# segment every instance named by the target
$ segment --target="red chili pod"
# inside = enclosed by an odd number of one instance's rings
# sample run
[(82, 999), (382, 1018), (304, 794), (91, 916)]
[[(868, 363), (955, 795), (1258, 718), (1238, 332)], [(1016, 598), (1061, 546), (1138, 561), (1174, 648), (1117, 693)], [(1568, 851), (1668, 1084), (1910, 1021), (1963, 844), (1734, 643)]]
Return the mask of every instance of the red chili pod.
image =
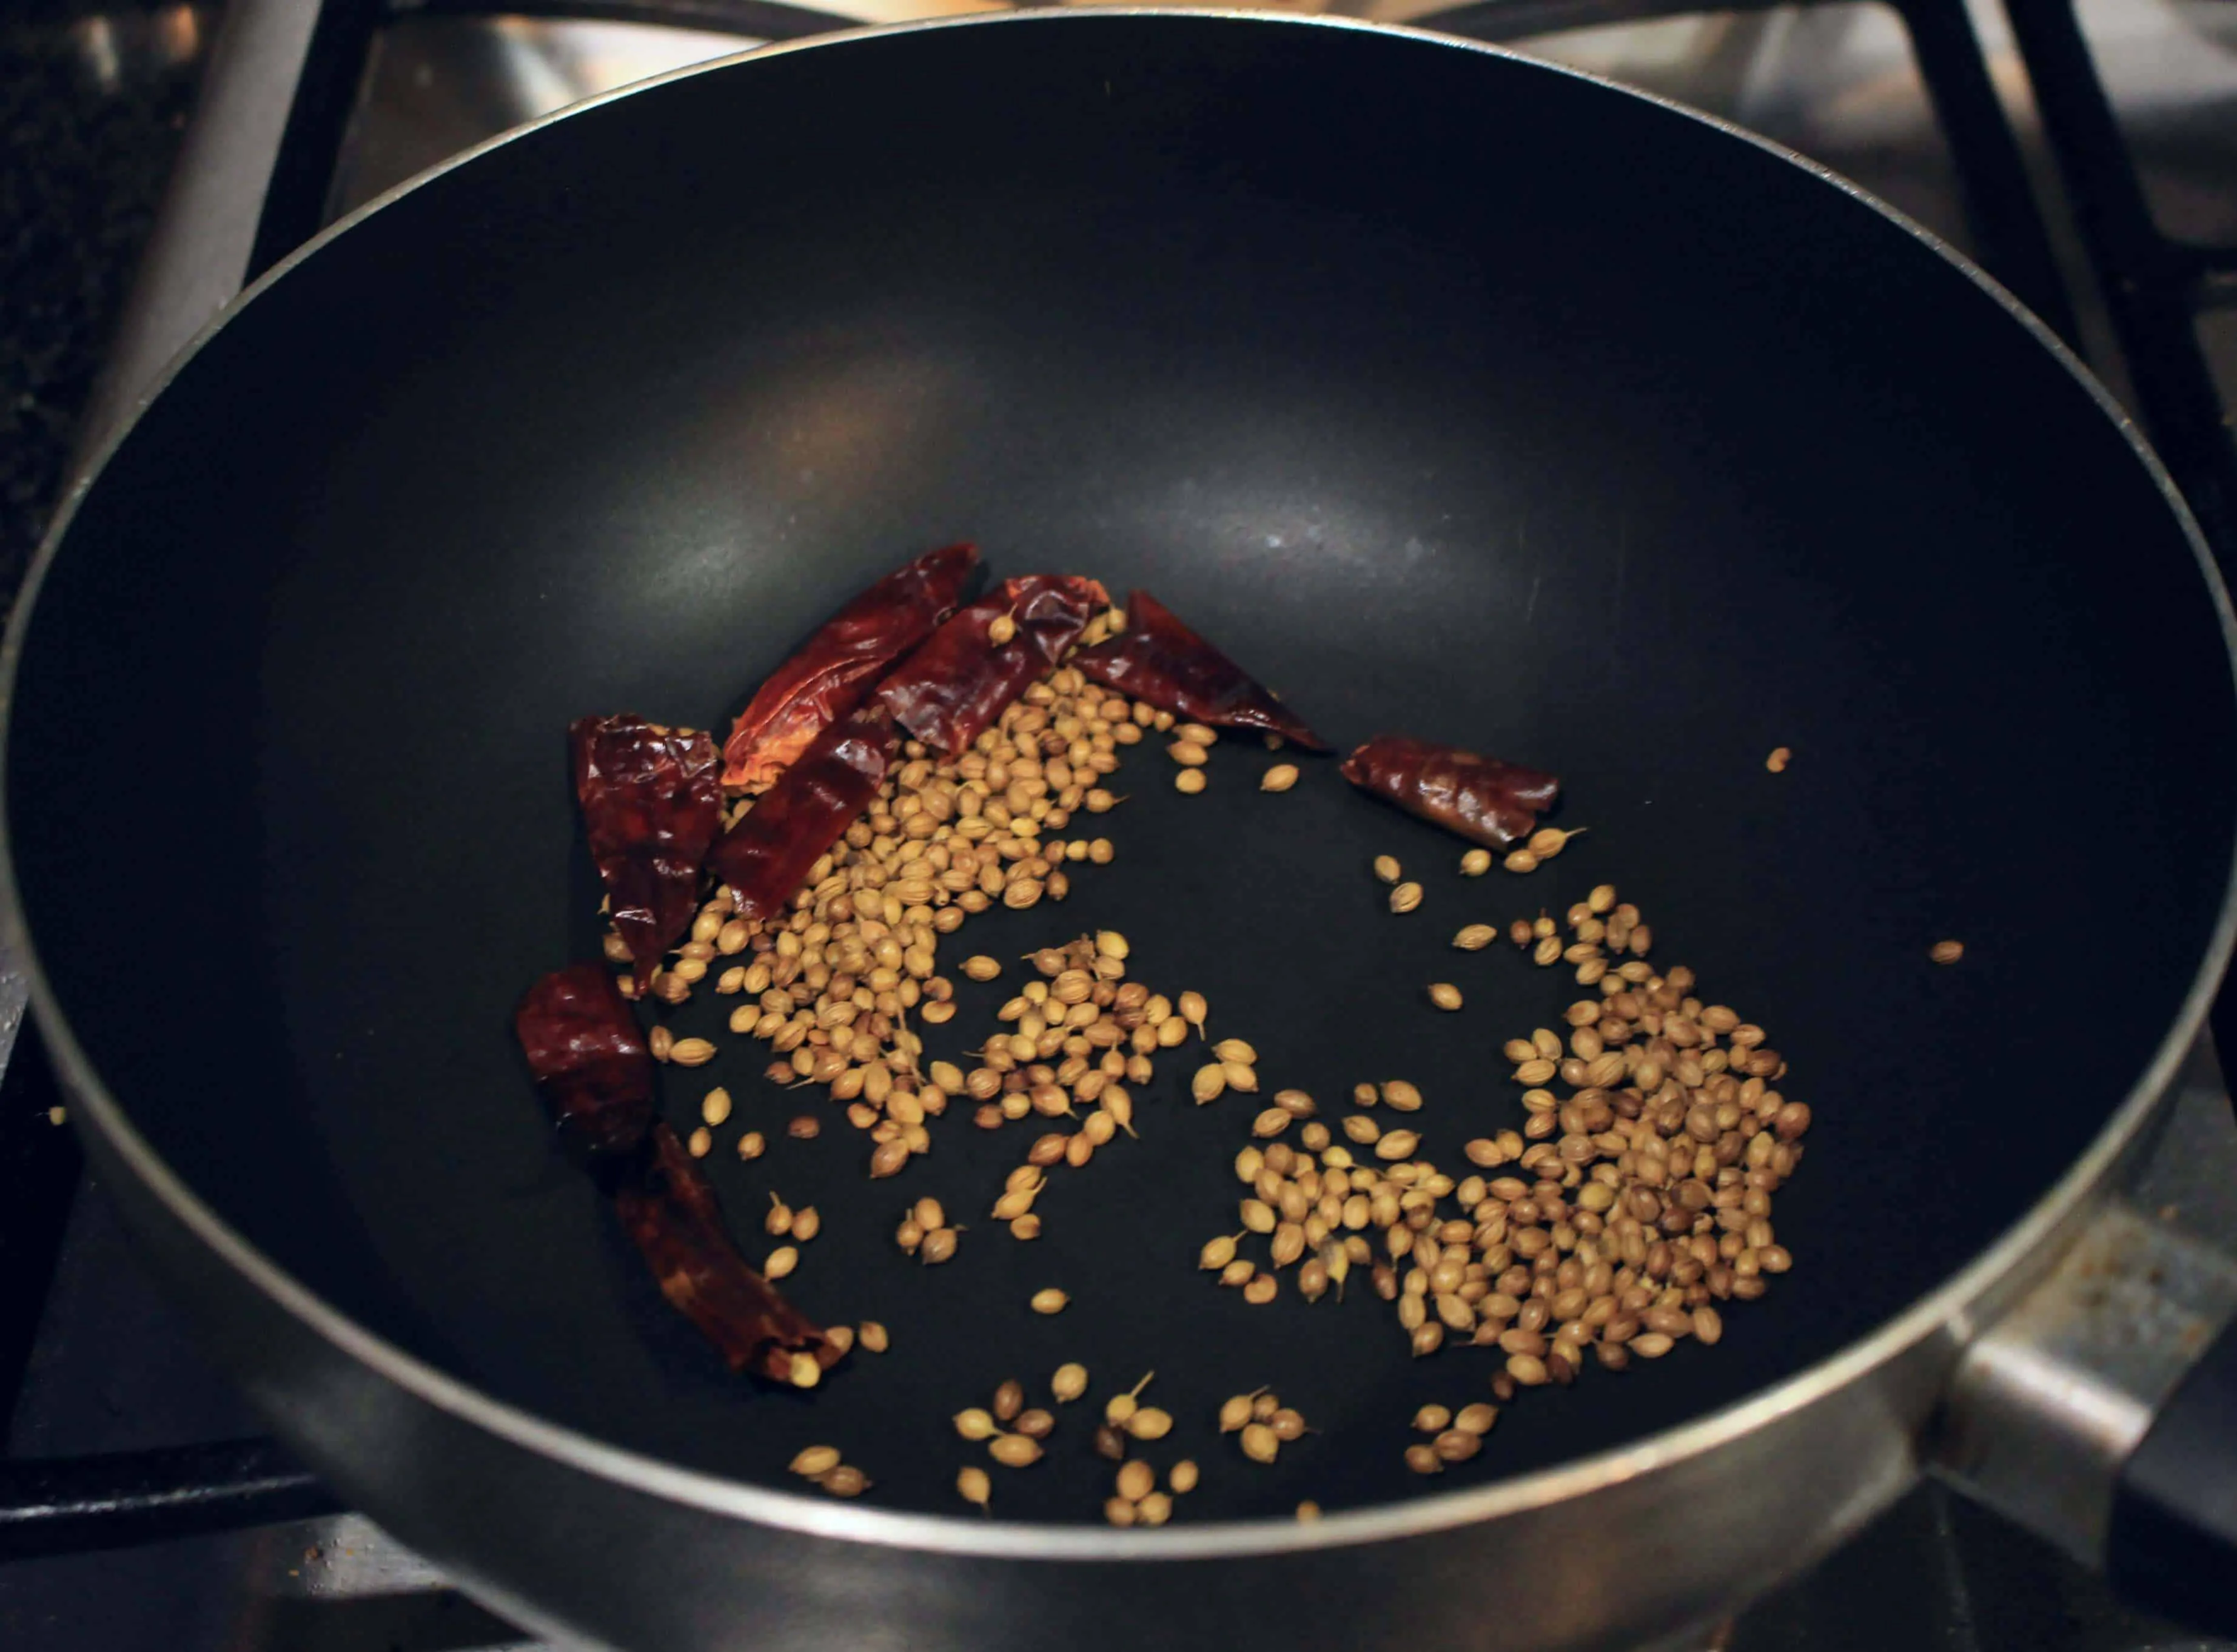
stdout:
[(668, 948), (688, 928), (696, 910), (701, 866), (720, 826), (719, 757), (709, 735), (680, 733), (631, 714), (578, 719), (569, 730), (575, 783), (591, 854), (609, 891), (611, 922), (630, 950), (639, 981), (649, 981)]
[(652, 1122), (655, 1109), (653, 1062), (633, 1014), (604, 967), (584, 963), (543, 976), (530, 990), (516, 1011), (515, 1030), (538, 1084), (564, 1133), (592, 1155), (617, 1154), (637, 1146)]
[(1344, 777), (1354, 784), (1416, 816), (1486, 846), (1503, 849), (1528, 836), (1537, 825), (1536, 815), (1554, 806), (1561, 785), (1556, 776), (1456, 748), (1400, 736), (1379, 736), (1355, 750), (1341, 766)]
[(927, 553), (881, 578), (849, 602), (768, 678), (736, 720), (723, 750), (724, 787), (762, 793), (806, 750), (822, 731), (853, 710), (876, 685), (880, 677), (952, 614), (980, 556), (974, 545), (960, 543)]
[(725, 1226), (715, 1193), (672, 1129), (663, 1121), (652, 1127), (645, 1153), (614, 1192), (617, 1213), (669, 1303), (695, 1324), (733, 1371), (754, 1370), (775, 1380), (790, 1382), (793, 1355), (808, 1352), (825, 1370), (842, 1357), (821, 1330), (742, 1259)]
[(1143, 590), (1135, 590), (1128, 598), (1126, 629), (1116, 637), (1081, 652), (1071, 662), (1088, 679), (1186, 719), (1217, 727), (1252, 729), (1277, 734), (1310, 750), (1327, 750), (1327, 743), (1262, 685)]
[(707, 865), (732, 891), (741, 917), (764, 921), (784, 911), (820, 857), (875, 797), (900, 742), (886, 710), (875, 704), (860, 709), (823, 731), (783, 775), (714, 846)]
[[(949, 618), (878, 686), (875, 697), (909, 736), (949, 755), (963, 752), (1037, 677), (1058, 662), (1078, 638), (1095, 611), (1108, 605), (1108, 595), (1098, 582), (1080, 576), (1033, 575), (1011, 579)], [(991, 635), (997, 622), (1006, 615), (1014, 629), (1006, 641), (997, 644)]]

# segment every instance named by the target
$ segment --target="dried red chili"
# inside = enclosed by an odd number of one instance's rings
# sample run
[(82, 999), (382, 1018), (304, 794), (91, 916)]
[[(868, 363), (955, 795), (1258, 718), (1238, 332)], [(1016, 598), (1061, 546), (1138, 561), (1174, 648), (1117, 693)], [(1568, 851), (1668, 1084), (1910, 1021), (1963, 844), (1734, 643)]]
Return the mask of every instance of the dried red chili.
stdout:
[(547, 975), (535, 983), (516, 1010), (515, 1028), (531, 1068), (564, 1133), (592, 1155), (615, 1155), (637, 1146), (651, 1124), (655, 1111), (653, 1063), (637, 1021), (604, 967), (584, 963)]
[(784, 911), (818, 859), (875, 797), (900, 742), (883, 707), (871, 704), (824, 730), (777, 782), (715, 845), (707, 860), (715, 875), (730, 887), (741, 917), (763, 921)]
[(633, 714), (578, 719), (569, 730), (576, 787), (587, 829), (591, 851), (609, 891), (611, 921), (630, 951), (640, 982), (649, 981), (666, 950), (690, 925), (696, 909), (701, 867), (720, 825), (719, 757), (708, 734), (665, 729)]
[(652, 1127), (644, 1153), (615, 1189), (615, 1205), (622, 1224), (646, 1261), (668, 1302), (693, 1322), (735, 1371), (752, 1369), (776, 1381), (793, 1381), (792, 1356), (811, 1354), (819, 1369), (829, 1369), (841, 1356), (825, 1334), (742, 1259), (727, 1232), (714, 1193), (671, 1128), (663, 1121)]
[(1503, 849), (1534, 830), (1537, 814), (1552, 807), (1559, 794), (1556, 776), (1458, 749), (1401, 736), (1380, 736), (1355, 750), (1341, 766), (1345, 779), (1415, 815), (1488, 846)]
[(927, 553), (881, 578), (849, 602), (768, 678), (737, 719), (723, 750), (723, 786), (757, 793), (767, 790), (823, 730), (855, 708), (893, 664), (925, 638), (954, 611), (980, 556), (973, 545), (958, 544)]
[(1328, 750), (1327, 744), (1264, 688), (1145, 591), (1136, 589), (1128, 599), (1126, 629), (1117, 637), (1081, 652), (1071, 662), (1086, 678), (1189, 720), (1218, 727), (1254, 729), (1277, 734), (1311, 750)]
[[(1033, 575), (1012, 579), (954, 615), (878, 686), (875, 697), (908, 735), (945, 753), (960, 754), (1044, 671), (1056, 664), (1078, 638), (1094, 611), (1108, 605), (1108, 595), (1097, 581), (1080, 576)], [(1007, 615), (1015, 627), (1008, 640), (996, 644), (989, 633), (998, 619)]]

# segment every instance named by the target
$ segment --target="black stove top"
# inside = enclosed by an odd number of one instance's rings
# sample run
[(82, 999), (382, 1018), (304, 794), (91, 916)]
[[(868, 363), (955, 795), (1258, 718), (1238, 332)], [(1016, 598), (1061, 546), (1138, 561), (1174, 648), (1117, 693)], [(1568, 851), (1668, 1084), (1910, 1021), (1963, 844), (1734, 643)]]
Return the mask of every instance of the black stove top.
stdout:
[[(1710, 109), (1827, 162), (1971, 252), (2080, 349), (2148, 426), (2225, 563), (2237, 569), (2237, 455), (2222, 409), (2237, 405), (2237, 329), (2221, 311), (2237, 285), (2237, 6), (2181, 0), (2042, 0), (2004, 16), (1990, 0), (1805, 4), (1690, 13), (1650, 0), (1360, 0), (1344, 10), (1502, 40)], [(861, 0), (819, 10), (766, 0), (327, 1), (314, 12), (285, 0), (233, 0), (211, 83), (216, 112), (187, 146), (168, 223), (113, 349), (111, 380), (96, 394), (87, 375), (195, 73), (209, 61), (214, 8), (45, 3), (0, 30), (0, 88), (16, 148), (40, 142), (41, 121), (115, 122), (72, 203), (17, 187), (0, 200), (30, 225), (12, 245), (55, 292), (74, 257), (79, 306), (56, 305), (0, 327), (0, 359), (49, 363), (10, 416), (53, 433), (88, 404), (98, 425), (226, 294), (333, 217), (459, 148), (583, 96), (752, 42), (980, 6), (967, 0)], [(85, 1174), (35, 1036), (24, 1035), (0, 1087), (0, 1401), (13, 1401), (6, 1461), (0, 1461), (0, 1549), (37, 1547), (40, 1556), (0, 1563), (0, 1645), (22, 1652), (139, 1649), (415, 1652), (531, 1644), (360, 1516), (328, 1513), (326, 1496), (267, 1444), (247, 1406), (200, 1358), (181, 1319), (140, 1271), (99, 1186)], [(2023, 1647), (2064, 1652), (2223, 1648), (2119, 1609), (2098, 1577), (1930, 1480), (1833, 1557), (1746, 1612), (1722, 1643), (1752, 1651)], [(2221, 1098), (2185, 1100), (2142, 1191), (2170, 1219), (2237, 1246), (2237, 1127)], [(20, 558), (61, 477), (59, 442), (14, 454), (0, 559)], [(186, 1511), (206, 1527), (256, 1515), (261, 1524), (119, 1547)], [(41, 1465), (118, 1452), (151, 1454), (94, 1481)], [(0, 1033), (21, 1004), (0, 960)], [(28, 291), (21, 262), (0, 265), (11, 294)]]

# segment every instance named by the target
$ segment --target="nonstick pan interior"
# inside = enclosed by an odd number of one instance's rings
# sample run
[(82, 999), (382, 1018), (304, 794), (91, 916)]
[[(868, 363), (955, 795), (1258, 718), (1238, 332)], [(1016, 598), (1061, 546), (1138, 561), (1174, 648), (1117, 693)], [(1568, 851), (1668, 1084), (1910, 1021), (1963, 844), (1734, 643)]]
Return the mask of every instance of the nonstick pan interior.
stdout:
[[(838, 1107), (762, 1080), (763, 1047), (729, 1036), (715, 1067), (662, 1074), (675, 1120), (721, 1081), (771, 1153), (708, 1161), (750, 1256), (769, 1192), (826, 1218), (789, 1289), (813, 1315), (886, 1322), (894, 1342), (803, 1399), (730, 1378), (653, 1293), (584, 1180), (558, 1158), (508, 1034), (510, 1008), (538, 973), (594, 952), (596, 889), (571, 813), (561, 732), (590, 710), (718, 726), (795, 641), (867, 578), (934, 543), (974, 538), (999, 573), (1061, 568), (1151, 588), (1343, 743), (1403, 729), (1558, 770), (1580, 840), (1534, 876), (1458, 877), (1459, 843), (1351, 794), (1323, 762), (1287, 796), (1259, 794), (1255, 743), (1224, 743), (1205, 796), (1180, 797), (1154, 745), (1129, 757), (1110, 868), (1079, 867), (1069, 902), (973, 920), (943, 964), (1114, 926), (1155, 989), (1205, 993), (1215, 1031), (1258, 1046), (1264, 1080), (1338, 1102), (1359, 1080), (1414, 1080), (1431, 1158), (1521, 1117), (1498, 1047), (1579, 995), (1567, 971), (1447, 946), (1459, 925), (1561, 910), (1601, 880), (1644, 907), (1666, 961), (1770, 1029), (1818, 1123), (1776, 1219), (1795, 1272), (1727, 1315), (1723, 1345), (1523, 1399), (1449, 1484), (1515, 1473), (1677, 1424), (1826, 1357), (1952, 1273), (2053, 1182), (2152, 1061), (2206, 955), (2231, 864), (2231, 679), (2216, 602), (2155, 479), (2091, 395), (1990, 293), (1881, 213), (1783, 159), (1688, 117), (1542, 67), (1416, 37), (1231, 19), (1109, 17), (899, 33), (719, 69), (605, 104), (481, 155), (368, 217), (284, 275), (204, 346), (115, 453), (70, 525), (26, 635), (6, 754), (13, 868), (48, 982), (98, 1073), (195, 1193), (299, 1278), (386, 1338), (527, 1409), (674, 1460), (776, 1484), (800, 1445), (839, 1443), (894, 1504), (954, 1510), (951, 1412), (1077, 1358), (1096, 1377), (1039, 1469), (999, 1481), (1006, 1514), (1093, 1519), (1105, 1487), (1086, 1413), (1146, 1371), (1205, 1475), (1184, 1517), (1350, 1504), (1419, 1489), (1398, 1463), (1415, 1406), (1487, 1397), (1485, 1353), (1416, 1360), (1373, 1296), (1252, 1309), (1194, 1272), (1197, 1247), (1232, 1221), (1247, 1106), (1190, 1107), (1173, 1058), (1141, 1098), (1142, 1131), (1045, 1195), (1046, 1238), (1020, 1245), (980, 1214), (1033, 1130), (983, 1134), (953, 1111), (928, 1160), (875, 1186)], [(1253, 1470), (1210, 1426), (1221, 1398), (1269, 1383), (1323, 1431)], [(890, 1243), (902, 1204), (928, 1192), (971, 1224), (954, 1263), (924, 1270)], [(1390, 852), (1427, 886), (1421, 910), (1392, 917), (1366, 862)], [(983, 1038), (1015, 969), (928, 1041), (944, 1056)], [(678, 1030), (716, 1029), (729, 1002), (703, 995)], [(1430, 980), (1463, 987), (1461, 1014), (1422, 1003)], [(1046, 1284), (1074, 1299), (1053, 1319), (1024, 1306)]]

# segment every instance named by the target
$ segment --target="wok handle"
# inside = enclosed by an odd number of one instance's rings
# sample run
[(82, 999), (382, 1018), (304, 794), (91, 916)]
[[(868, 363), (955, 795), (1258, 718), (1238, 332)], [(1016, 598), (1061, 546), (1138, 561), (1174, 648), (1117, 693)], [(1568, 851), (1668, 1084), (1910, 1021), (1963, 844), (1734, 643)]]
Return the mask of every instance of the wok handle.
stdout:
[(0, 1460), (0, 1562), (128, 1546), (251, 1526), (304, 1519), (336, 1512), (343, 1505), (270, 1439), (251, 1438), (139, 1451), (63, 1458)]
[(1930, 1446), (1933, 1468), (1966, 1491), (2089, 1564), (2102, 1568), (2128, 1603), (2219, 1635), (2237, 1631), (2237, 1259), (2116, 1199), (2097, 1212), (2049, 1274), (1965, 1345)]
[(2115, 1484), (2107, 1539), (2106, 1562), (2109, 1581), (2130, 1602), (2216, 1635), (2237, 1637), (2237, 1321), (2232, 1321), (2161, 1408), (2143, 1439), (2124, 1463)]

